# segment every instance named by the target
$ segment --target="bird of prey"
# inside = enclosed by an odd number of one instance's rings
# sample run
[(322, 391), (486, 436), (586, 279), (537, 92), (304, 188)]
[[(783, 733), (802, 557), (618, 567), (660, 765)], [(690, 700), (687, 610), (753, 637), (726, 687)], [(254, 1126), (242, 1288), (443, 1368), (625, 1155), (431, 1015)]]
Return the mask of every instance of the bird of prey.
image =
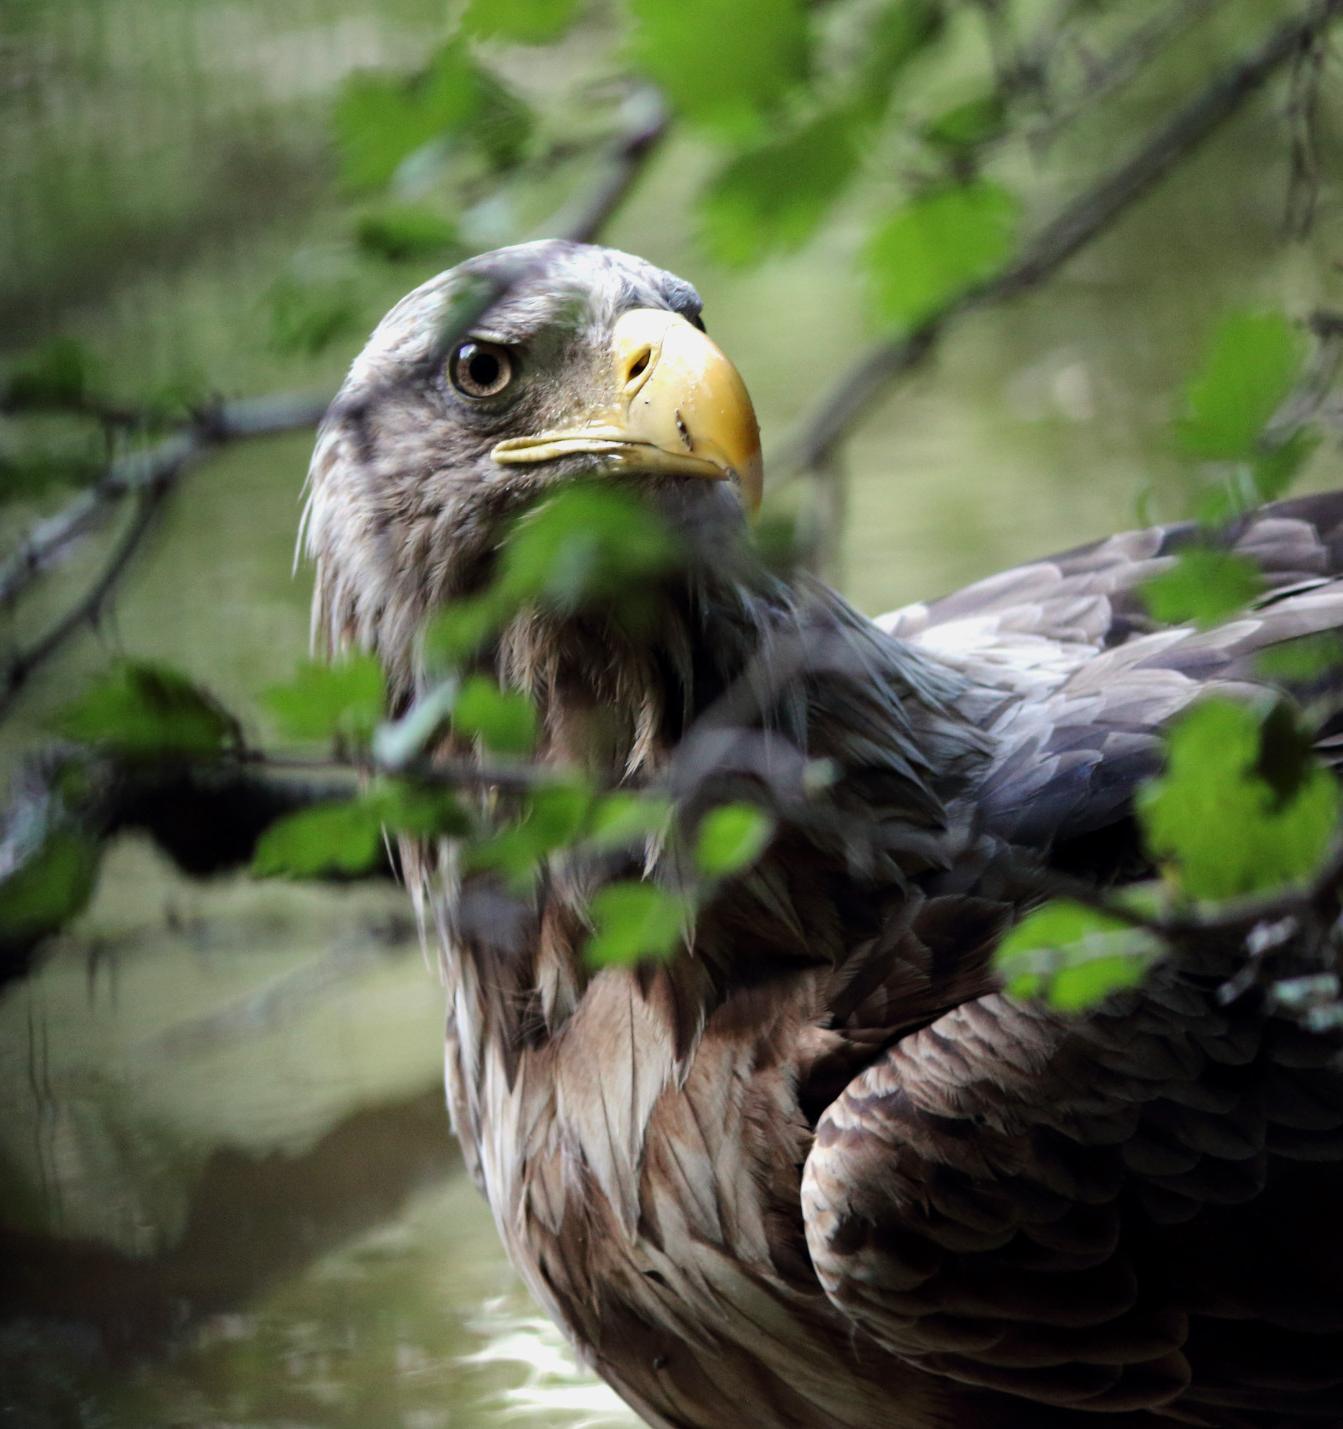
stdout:
[[(990, 959), (1003, 930), (1041, 895), (1023, 869), (1053, 869), (1112, 883), (1145, 874), (1131, 814), (1135, 786), (1158, 767), (1160, 730), (1204, 691), (1253, 692), (1264, 646), (1343, 625), (1343, 497), (1301, 498), (1242, 519), (1230, 538), (1263, 572), (1266, 594), (1254, 609), (1216, 630), (1154, 628), (1136, 592), (1192, 534), (1174, 526), (1122, 534), (872, 623), (815, 580), (768, 572), (750, 553), (747, 518), (762, 489), (758, 428), (740, 375), (708, 335), (691, 285), (628, 254), (555, 240), (484, 255), (426, 282), (391, 310), (358, 358), (319, 435), (310, 475), (305, 541), (316, 566), (315, 639), (326, 651), (376, 651), (397, 712), (425, 688), (416, 635), (438, 606), (486, 586), (515, 513), (571, 482), (609, 479), (689, 531), (685, 567), (649, 578), (642, 623), (609, 608), (525, 608), (479, 653), (480, 668), (537, 701), (544, 761), (584, 768), (631, 788), (682, 777), (689, 801), (769, 785), (778, 829), (756, 865), (717, 887), (672, 955), (633, 967), (587, 965), (589, 882), (558, 859), (520, 903), (491, 905), (487, 874), (462, 874), (449, 846), (406, 840), (402, 861), (447, 986), (446, 1083), (455, 1133), (521, 1277), (590, 1363), (650, 1425), (908, 1429), (1191, 1425), (1220, 1429), (1343, 1424), (1343, 1086), (1336, 1037), (1309, 1034), (1262, 996), (1217, 996), (1246, 955), (1241, 943), (1173, 950), (1134, 988), (1074, 1017), (1002, 993)], [(454, 312), (483, 283), (496, 300), (444, 351)], [(820, 760), (831, 773), (824, 797), (790, 799)], [(675, 851), (651, 841), (636, 866), (658, 879)]]

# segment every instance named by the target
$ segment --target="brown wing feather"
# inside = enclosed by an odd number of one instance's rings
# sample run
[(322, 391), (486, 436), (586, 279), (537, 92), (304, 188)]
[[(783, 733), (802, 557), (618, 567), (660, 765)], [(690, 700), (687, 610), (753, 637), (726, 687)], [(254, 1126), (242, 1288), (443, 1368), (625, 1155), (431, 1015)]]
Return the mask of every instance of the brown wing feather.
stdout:
[(1338, 1048), (1251, 1008), (1217, 1007), (1210, 978), (1166, 968), (1141, 997), (1126, 995), (1085, 1021), (1068, 1020), (995, 994), (964, 1005), (899, 1043), (853, 1082), (822, 1116), (805, 1170), (803, 1200), (810, 1254), (829, 1296), (861, 1327), (901, 1356), (953, 1379), (1081, 1412), (1176, 1406), (1191, 1422), (1222, 1426), (1337, 1422), (1343, 1407), (1343, 1264), (1334, 1221), (1343, 1183), (1343, 1078), (1332, 1064)]
[[(1144, 582), (1170, 568), (1180, 550), (1199, 538), (1199, 527), (1186, 522), (1121, 533), (994, 575), (937, 600), (907, 606), (878, 618), (878, 624), (893, 634), (943, 651), (955, 636), (988, 647), (993, 643), (993, 629), (1103, 650), (1155, 629), (1139, 592)], [(1229, 548), (1253, 559), (1263, 572), (1269, 597), (1343, 572), (1343, 492), (1328, 492), (1270, 505), (1248, 514), (1218, 535)]]
[(1223, 536), (1231, 549), (1255, 561), (1263, 573), (1264, 594), (1251, 610), (1212, 630), (1156, 627), (1146, 613), (1140, 588), (1171, 565), (1180, 547), (1199, 536), (1190, 524), (1130, 532), (990, 578), (927, 606), (907, 607), (878, 623), (962, 673), (978, 688), (1003, 692), (978, 721), (994, 739), (995, 757), (970, 799), (978, 826), (1015, 843), (1052, 850), (1064, 861), (1104, 876), (1121, 870), (1131, 851), (1131, 840), (1116, 836), (1114, 868), (1093, 836), (1125, 820), (1136, 785), (1159, 767), (1159, 731), (1196, 698), (1212, 692), (1243, 696), (1264, 684), (1256, 659), (1265, 648), (1299, 637), (1343, 628), (1343, 493), (1334, 492), (1271, 506), (1246, 517)]

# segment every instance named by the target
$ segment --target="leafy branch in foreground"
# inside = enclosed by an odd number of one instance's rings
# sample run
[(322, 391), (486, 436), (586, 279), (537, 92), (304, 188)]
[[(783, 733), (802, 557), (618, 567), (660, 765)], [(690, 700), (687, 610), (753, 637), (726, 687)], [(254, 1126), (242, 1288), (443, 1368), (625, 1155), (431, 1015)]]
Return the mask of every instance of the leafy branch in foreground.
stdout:
[[(477, 648), (529, 603), (567, 612), (595, 604), (640, 619), (629, 592), (667, 572), (678, 557), (676, 542), (652, 513), (619, 489), (579, 486), (561, 491), (519, 520), (502, 551), (496, 578), (466, 619), (450, 606), (425, 635), (426, 656), (435, 681), (407, 713), (387, 723), (384, 679), (373, 657), (355, 654), (331, 666), (302, 665), (290, 681), (263, 693), (269, 720), (298, 753), (262, 746), (215, 698), (178, 671), (129, 661), (112, 664), (63, 714), (59, 728), (75, 745), (30, 770), (0, 841), (0, 972), (21, 970), (37, 941), (78, 915), (94, 886), (102, 843), (128, 828), (147, 832), (178, 864), (200, 875), (247, 867), (258, 877), (343, 879), (385, 873), (389, 841), (400, 835), (457, 842), (463, 867), (524, 898), (549, 861), (587, 866), (605, 885), (593, 908), (593, 958), (601, 961), (667, 954), (671, 929), (693, 922), (695, 904), (762, 854), (774, 826), (770, 814), (738, 799), (697, 809), (686, 827), (667, 787), (612, 788), (583, 771), (535, 762), (530, 758), (544, 734), (530, 699), (500, 687), (472, 663)], [(631, 876), (647, 849), (679, 838), (687, 844), (681, 886), (663, 890)]]
[[(997, 952), (997, 965), (1010, 992), (1043, 996), (1065, 1011), (1137, 982), (1168, 943), (1218, 915), (1189, 911), (1208, 904), (1233, 910), (1250, 895), (1266, 898), (1259, 924), (1277, 919), (1315, 921), (1315, 905), (1335, 893), (1332, 853), (1340, 837), (1339, 781), (1315, 753), (1311, 722), (1291, 702), (1266, 692), (1258, 704), (1208, 697), (1187, 712), (1166, 732), (1166, 770), (1139, 790), (1135, 813), (1146, 855), (1164, 876), (1160, 887), (1111, 893), (1086, 888), (1039, 908), (1014, 929)], [(1313, 361), (1307, 362), (1304, 335), (1279, 313), (1239, 312), (1224, 318), (1183, 394), (1174, 425), (1175, 446), (1190, 464), (1188, 500), (1197, 517), (1165, 569), (1138, 592), (1158, 623), (1210, 629), (1246, 610), (1264, 593), (1264, 575), (1249, 558), (1231, 548), (1237, 516), (1288, 491), (1317, 442), (1320, 407), (1335, 375), (1339, 352), (1338, 327), (1330, 315), (1318, 315), (1312, 324), (1320, 343)], [(1343, 648), (1334, 632), (1323, 632), (1266, 651), (1256, 662), (1259, 677), (1304, 689), (1341, 661)], [(1234, 924), (1243, 937), (1255, 923)]]
[[(765, 739), (749, 713), (771, 695), (751, 669), (691, 728), (662, 780), (621, 788), (579, 767), (545, 762), (546, 730), (523, 692), (500, 688), (476, 658), (524, 609), (637, 611), (628, 594), (676, 569), (678, 542), (629, 494), (614, 486), (578, 486), (558, 491), (516, 521), (487, 588), (439, 616), (423, 637), (429, 682), (411, 708), (389, 723), (382, 677), (373, 659), (358, 654), (329, 667), (305, 666), (263, 701), (289, 751), (258, 745), (238, 719), (179, 673), (134, 663), (114, 666), (67, 710), (62, 728), (83, 747), (57, 755), (18, 797), (0, 844), (0, 912), (10, 972), (19, 969), (39, 939), (76, 915), (93, 888), (101, 843), (126, 828), (145, 830), (181, 864), (201, 874), (248, 866), (259, 877), (352, 878), (387, 871), (389, 838), (451, 842), (466, 877), (489, 880), (506, 898), (527, 901), (544, 877), (562, 868), (591, 890), (591, 965), (667, 956), (680, 946), (705, 901), (762, 857), (780, 828), (834, 817), (826, 778), (804, 779), (798, 796), (778, 794), (762, 776), (727, 778), (710, 734)], [(1074, 1012), (1139, 981), (1167, 949), (1196, 934), (1245, 940), (1274, 919), (1306, 929), (1338, 898), (1339, 786), (1314, 753), (1310, 724), (1285, 698), (1253, 704), (1210, 698), (1194, 706), (1168, 733), (1165, 772), (1141, 789), (1135, 815), (1160, 884), (1112, 891), (1034, 869), (1025, 856), (1018, 874), (1048, 899), (1004, 940), (997, 959), (1007, 990)], [(821, 635), (795, 652), (774, 650), (770, 678), (784, 682), (825, 668), (828, 655)], [(850, 811), (853, 846), (876, 832)], [(1324, 971), (1332, 966), (1327, 937), (1314, 940)]]

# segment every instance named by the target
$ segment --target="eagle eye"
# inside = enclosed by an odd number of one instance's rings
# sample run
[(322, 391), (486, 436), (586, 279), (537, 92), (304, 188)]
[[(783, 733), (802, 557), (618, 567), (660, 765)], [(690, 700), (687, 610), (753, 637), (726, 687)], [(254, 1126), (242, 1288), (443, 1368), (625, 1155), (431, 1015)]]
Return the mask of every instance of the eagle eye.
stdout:
[(474, 340), (461, 343), (450, 356), (448, 367), (449, 377), (454, 387), (464, 395), (473, 398), (485, 398), (497, 395), (509, 385), (513, 377), (513, 361), (508, 349), (498, 344)]

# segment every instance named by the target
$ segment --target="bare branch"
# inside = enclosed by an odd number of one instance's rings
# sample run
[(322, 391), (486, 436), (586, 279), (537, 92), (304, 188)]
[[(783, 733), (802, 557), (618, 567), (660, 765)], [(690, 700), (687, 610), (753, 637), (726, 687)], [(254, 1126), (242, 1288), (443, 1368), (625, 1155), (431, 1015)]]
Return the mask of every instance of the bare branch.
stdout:
[(824, 466), (869, 409), (874, 398), (894, 380), (918, 365), (930, 354), (953, 321), (969, 313), (1016, 297), (1042, 284), (1082, 248), (1109, 229), (1121, 215), (1242, 108), (1277, 70), (1314, 42), (1343, 11), (1343, 0), (1318, 0), (1303, 13), (1278, 27), (1259, 48), (1221, 71), (1206, 88), (1149, 136), (1130, 158), (1065, 207), (998, 273), (948, 300), (901, 339), (876, 345), (839, 379), (802, 426), (802, 434), (781, 463), (784, 481)]
[(83, 597), (34, 642), (13, 656), (5, 670), (3, 687), (0, 691), (0, 719), (6, 715), (35, 670), (62, 648), (75, 632), (87, 622), (96, 622), (112, 592), (149, 529), (168, 490), (166, 483), (147, 487), (139, 496), (139, 504), (107, 562)]
[(608, 172), (571, 216), (559, 220), (555, 226), (560, 233), (575, 242), (592, 242), (606, 226), (629, 193), (669, 129), (670, 117), (661, 95), (653, 89), (641, 89), (629, 101), (634, 117), (627, 131), (616, 143), (608, 160)]
[(1212, 10), (1213, 0), (1173, 0), (1137, 27), (1106, 57), (1089, 69), (1082, 93), (1027, 131), (1027, 140), (1040, 151), (1047, 148), (1065, 128), (1096, 107), (1097, 103), (1126, 85), (1153, 60), (1165, 53), (1180, 33)]
[(330, 400), (327, 396), (285, 395), (218, 404), (203, 410), (184, 428), (145, 450), (137, 451), (111, 464), (99, 479), (56, 514), (37, 523), (0, 567), (0, 606), (13, 603), (36, 578), (60, 560), (74, 542), (104, 525), (122, 499), (138, 492), (166, 488), (217, 447), (235, 441), (315, 427)]
[(1321, 159), (1319, 149), (1319, 101), (1324, 72), (1325, 50), (1322, 36), (1316, 36), (1314, 41), (1299, 50), (1293, 70), (1288, 109), (1288, 118), (1291, 131), (1291, 162), (1286, 197), (1284, 227), (1290, 238), (1301, 239), (1309, 232), (1315, 213), (1321, 176)]

